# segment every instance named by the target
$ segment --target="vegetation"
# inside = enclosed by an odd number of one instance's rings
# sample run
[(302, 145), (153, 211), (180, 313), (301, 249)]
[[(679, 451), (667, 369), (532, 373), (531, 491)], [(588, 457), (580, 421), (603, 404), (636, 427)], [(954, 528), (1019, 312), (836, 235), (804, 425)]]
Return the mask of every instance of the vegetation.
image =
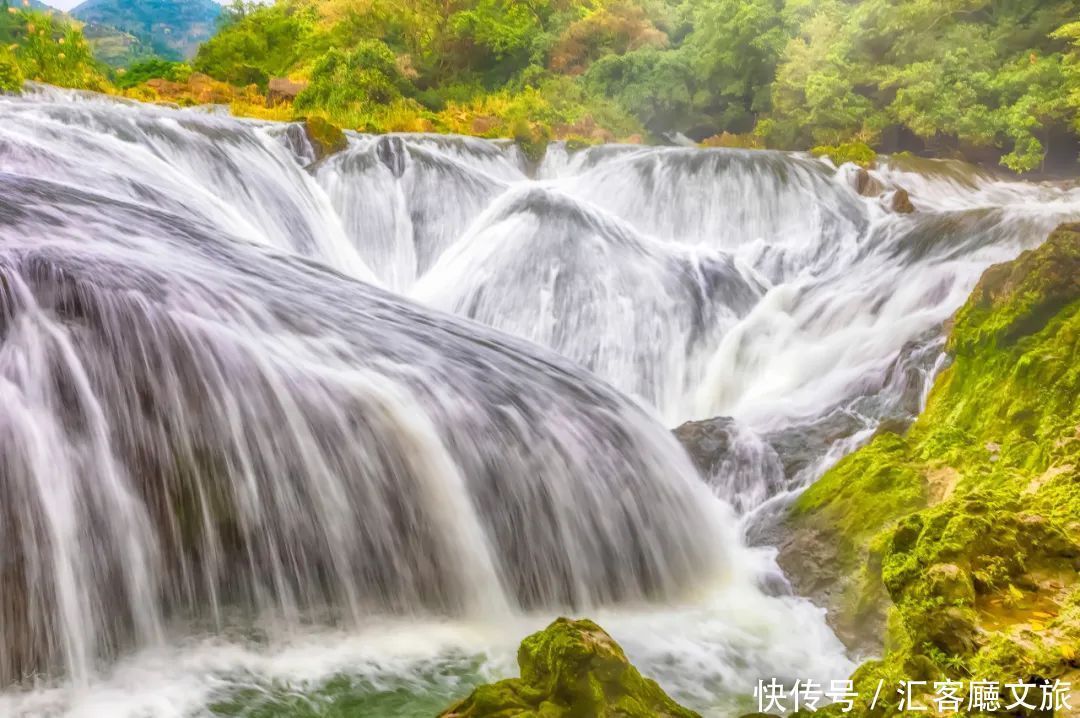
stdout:
[[(218, 33), (199, 47), (192, 69), (235, 88), (234, 111), (279, 119), (320, 115), (342, 127), (371, 131), (434, 131), (520, 138), (538, 153), (552, 136), (585, 142), (656, 139), (675, 131), (712, 146), (769, 147), (813, 150), (839, 161), (872, 162), (876, 152), (906, 151), (997, 162), (1018, 171), (1040, 169), (1049, 154), (1075, 161), (1080, 141), (1080, 0), (1035, 3), (994, 0), (607, 0), (278, 0), (270, 5), (237, 1), (218, 18)], [(179, 82), (175, 69), (145, 62), (149, 53), (177, 62), (210, 34), (218, 7), (212, 2), (185, 4), (163, 0), (133, 8), (128, 0), (92, 0), (77, 9), (98, 55), (113, 64), (138, 65), (116, 84), (138, 97), (157, 98), (162, 88), (137, 89), (148, 78)], [(275, 95), (268, 85), (276, 77), (308, 87), (296, 97)], [(108, 24), (127, 31), (98, 36)], [(76, 78), (53, 81), (80, 87)]]
[(619, 645), (595, 623), (587, 620), (573, 621), (561, 617), (545, 629), (526, 638), (519, 647), (518, 658), (520, 677), (478, 687), (471, 695), (441, 714), (442, 718), (494, 718), (502, 716), (544, 716), (550, 718), (570, 718), (574, 716), (594, 716), (598, 718), (696, 718), (697, 714), (676, 704), (655, 681), (644, 677), (629, 662)]
[(52, 14), (8, 6), (0, 9), (0, 90), (17, 91), (24, 79), (69, 87), (94, 90), (106, 90), (108, 81), (93, 57), (89, 46), (79, 30), (69, 22)]
[(83, 25), (82, 32), (96, 59), (113, 68), (121, 68), (146, 59), (156, 57), (154, 48), (148, 43), (132, 34), (107, 25), (90, 22)]
[[(199, 45), (214, 34), (221, 6), (211, 0), (111, 0), (87, 0), (71, 11), (74, 17), (87, 24), (88, 36), (93, 29), (96, 37), (97, 28), (115, 29), (135, 39), (141, 52), (148, 50), (154, 55), (171, 60), (181, 60), (193, 56)], [(132, 54), (131, 59), (139, 57)]]
[(167, 60), (157, 57), (149, 57), (136, 62), (117, 75), (114, 83), (118, 88), (125, 89), (131, 88), (153, 79), (162, 79), (178, 83), (187, 81), (192, 73), (192, 68), (186, 64)]
[(925, 412), (904, 436), (885, 432), (840, 463), (800, 498), (791, 517), (793, 528), (815, 528), (839, 546), (838, 559), (850, 576), (841, 613), (865, 611), (875, 602), (891, 603), (885, 658), (862, 666), (854, 678), (871, 692), (881, 677), (891, 684), (901, 680), (974, 679), (1008, 681), (1038, 677), (1052, 680), (1076, 673), (1080, 633), (1080, 404), (1080, 257), (1080, 224), (1060, 227), (1041, 248), (988, 270), (956, 320), (947, 346), (955, 361), (937, 380)]
[[(534, 0), (519, 3), (485, 0), (391, 2), (387, 0), (280, 0), (271, 6), (233, 6), (220, 33), (200, 49), (196, 69), (229, 83), (265, 85), (270, 77), (286, 76), (313, 84), (299, 103), (305, 112), (321, 111), (338, 124), (372, 130), (417, 128), (515, 137), (527, 126), (529, 136), (579, 136), (592, 140), (680, 131), (700, 141), (712, 137), (747, 137), (737, 145), (797, 148), (861, 147), (991, 157), (1018, 171), (1039, 168), (1051, 142), (1076, 144), (1073, 122), (1080, 97), (1078, 51), (1080, 0), (1028, 3), (987, 0), (877, 0), (809, 2), (805, 0)], [(873, 153), (861, 152), (854, 158), (863, 163)]]

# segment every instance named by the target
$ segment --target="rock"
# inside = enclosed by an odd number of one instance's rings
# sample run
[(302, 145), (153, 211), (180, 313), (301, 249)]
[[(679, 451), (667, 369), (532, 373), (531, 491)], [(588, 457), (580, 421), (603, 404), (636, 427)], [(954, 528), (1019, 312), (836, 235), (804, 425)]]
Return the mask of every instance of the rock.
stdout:
[(1015, 343), (1017, 339), (1037, 333), (1061, 310), (1080, 296), (1080, 223), (1059, 226), (1039, 248), (1025, 252), (1012, 261), (992, 266), (984, 272), (966, 304), (957, 314), (947, 347), (950, 353), (968, 353), (980, 346), (1004, 347)]
[(285, 77), (277, 77), (269, 79), (266, 103), (267, 108), (287, 103), (292, 103), (298, 94), (308, 87), (306, 82), (295, 82)]
[(509, 718), (513, 716), (542, 716), (546, 718), (575, 718), (579, 716), (599, 718), (700, 718), (698, 714), (675, 703), (655, 681), (643, 677), (629, 662), (621, 648), (604, 630), (591, 621), (560, 618), (545, 629), (526, 638), (518, 650), (518, 661), (521, 677), (477, 687), (469, 696), (441, 714), (440, 718)]
[(902, 188), (898, 188), (892, 194), (888, 201), (888, 207), (892, 212), (900, 214), (909, 214), (914, 213), (916, 209), (911, 200), (908, 192)]
[(976, 617), (972, 610), (954, 606), (933, 613), (933, 619), (923, 626), (921, 632), (908, 627), (915, 640), (924, 637), (930, 643), (951, 656), (965, 656), (974, 653), (978, 648), (979, 629), (976, 624)]
[(858, 167), (856, 171), (851, 176), (851, 181), (854, 189), (859, 195), (867, 197), (876, 197), (882, 194), (885, 190), (884, 186), (864, 167)]
[(684, 445), (705, 481), (723, 498), (730, 502), (740, 514), (746, 513), (786, 488), (786, 476), (783, 463), (775, 448), (764, 438), (748, 428), (741, 426), (729, 418), (722, 417), (700, 422), (688, 422), (675, 430), (675, 436)]
[(406, 145), (400, 137), (390, 136), (384, 136), (377, 140), (375, 148), (376, 155), (382, 164), (389, 169), (395, 178), (399, 178), (405, 173), (408, 151)]
[(674, 430), (674, 435), (682, 444), (703, 476), (710, 476), (727, 456), (735, 434), (735, 420), (729, 417), (717, 417), (710, 420), (686, 422)]
[(932, 595), (942, 599), (949, 603), (957, 603), (972, 604), (975, 599), (975, 590), (970, 576), (962, 569), (954, 564), (936, 564), (927, 571), (927, 581)]
[(342, 130), (335, 125), (318, 116), (307, 118), (303, 121), (303, 127), (306, 135), (312, 146), (316, 160), (320, 160), (330, 155), (348, 148), (348, 141)]

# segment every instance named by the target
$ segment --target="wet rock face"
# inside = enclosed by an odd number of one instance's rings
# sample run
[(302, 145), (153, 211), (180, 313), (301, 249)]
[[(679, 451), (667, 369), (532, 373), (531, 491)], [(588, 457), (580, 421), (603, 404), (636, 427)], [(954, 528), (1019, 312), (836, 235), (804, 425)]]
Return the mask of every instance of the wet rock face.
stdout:
[(674, 430), (675, 436), (686, 449), (696, 466), (703, 476), (709, 476), (715, 472), (726, 458), (731, 447), (735, 432), (735, 420), (729, 417), (719, 417), (707, 420), (686, 422)]
[(443, 713), (440, 718), (502, 718), (512, 716), (543, 716), (547, 718), (575, 718), (579, 716), (603, 718), (700, 718), (698, 714), (677, 704), (655, 681), (644, 677), (630, 663), (619, 645), (593, 621), (560, 618), (544, 630), (530, 636), (522, 642), (518, 654), (521, 677), (479, 687), (469, 696)]
[(740, 513), (745, 513), (759, 506), (768, 499), (784, 490), (789, 484), (783, 460), (769, 440), (730, 418), (719, 417), (710, 420), (686, 423), (675, 430), (675, 436), (687, 450), (703, 478), (717, 494), (726, 500)]
[(885, 187), (865, 168), (860, 167), (857, 171), (853, 173), (851, 180), (855, 191), (862, 196), (869, 197), (877, 197), (885, 191)]
[(888, 208), (895, 213), (900, 214), (909, 214), (913, 213), (917, 210), (911, 200), (909, 193), (905, 190), (901, 188), (894, 191), (888, 201)]

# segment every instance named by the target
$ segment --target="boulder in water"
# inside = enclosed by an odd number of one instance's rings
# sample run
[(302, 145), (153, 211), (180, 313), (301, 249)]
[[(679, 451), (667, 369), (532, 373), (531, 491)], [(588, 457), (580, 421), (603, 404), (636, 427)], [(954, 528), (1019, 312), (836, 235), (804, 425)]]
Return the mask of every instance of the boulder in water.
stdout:
[(312, 146), (317, 161), (348, 148), (348, 141), (343, 132), (340, 128), (321, 117), (316, 116), (305, 118), (303, 128)]
[(735, 420), (729, 417), (717, 417), (709, 420), (685, 422), (673, 431), (674, 435), (685, 448), (696, 466), (704, 476), (710, 476), (729, 454), (735, 430)]
[(858, 194), (865, 197), (876, 197), (882, 194), (885, 190), (883, 184), (870, 173), (865, 167), (857, 166), (859, 168), (851, 175), (851, 179), (853, 187)]
[(698, 714), (679, 705), (667, 695), (655, 681), (642, 676), (628, 660), (620, 646), (601, 628), (591, 621), (559, 618), (547, 628), (526, 638), (519, 647), (518, 658), (521, 677), (479, 687), (468, 697), (441, 714), (441, 718), (487, 718), (542, 715), (546, 718), (565, 718), (584, 715), (605, 718), (695, 718)]
[(888, 207), (892, 212), (900, 214), (909, 214), (914, 213), (916, 209), (911, 200), (908, 192), (901, 188), (897, 188), (888, 200)]

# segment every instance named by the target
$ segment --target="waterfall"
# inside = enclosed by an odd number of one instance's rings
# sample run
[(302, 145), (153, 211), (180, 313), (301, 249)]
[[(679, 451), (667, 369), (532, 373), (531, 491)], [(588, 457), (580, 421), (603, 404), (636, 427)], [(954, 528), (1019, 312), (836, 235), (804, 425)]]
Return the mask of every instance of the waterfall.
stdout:
[[(762, 675), (843, 678), (851, 665), (817, 609), (796, 598), (761, 591), (770, 557), (743, 544), (739, 519), (804, 484), (886, 418), (916, 412), (941, 354), (941, 327), (987, 265), (1013, 256), (1080, 208), (1077, 192), (889, 164), (878, 179), (909, 187), (920, 213), (900, 216), (854, 191), (847, 174), (809, 157), (775, 152), (609, 147), (574, 152), (555, 144), (537, 169), (510, 143), (451, 137), (350, 135), (349, 149), (317, 162), (299, 127), (37, 88), (23, 98), (0, 97), (0, 552), (0, 684), (21, 686), (0, 696), (0, 714), (93, 714), (206, 714), (222, 688), (349, 674), (371, 692), (399, 680), (442, 697), (461, 691), (446, 677), (500, 675), (520, 635), (558, 611), (587, 612), (601, 619), (645, 670), (704, 712), (720, 715)], [(734, 451), (704, 483), (665, 425), (728, 415)], [(303, 672), (313, 644), (331, 655), (312, 676)], [(174, 708), (139, 692), (143, 684), (178, 699)], [(267, 636), (257, 652), (235, 634)]]

